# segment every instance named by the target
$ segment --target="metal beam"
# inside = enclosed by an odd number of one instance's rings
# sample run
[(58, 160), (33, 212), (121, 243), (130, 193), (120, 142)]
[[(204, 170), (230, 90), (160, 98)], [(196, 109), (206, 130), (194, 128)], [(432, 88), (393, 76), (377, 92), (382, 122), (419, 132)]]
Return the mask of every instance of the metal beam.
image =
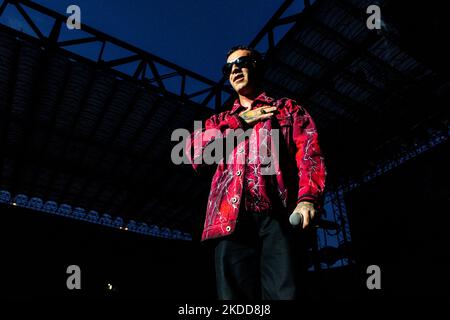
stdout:
[[(20, 13), (38, 36), (38, 42), (40, 46), (50, 46), (63, 49), (66, 54), (70, 51), (70, 56), (75, 59), (83, 61), (89, 60), (96, 63), (101, 62), (94, 59), (88, 59), (80, 56), (70, 48), (74, 45), (85, 43), (99, 42), (103, 44), (98, 56), (103, 57), (103, 50), (107, 50), (110, 46), (105, 46), (108, 44), (119, 47), (129, 52), (130, 56), (137, 55), (142, 60), (146, 61), (152, 70), (159, 87), (163, 94), (168, 94), (169, 96), (181, 98), (186, 100), (187, 95), (183, 94), (179, 95), (180, 89), (172, 91), (166, 88), (155, 66), (157, 64), (161, 65), (179, 75), (183, 78), (182, 91), (183, 93), (186, 86), (186, 81), (192, 82), (197, 87), (204, 87), (209, 88), (215, 92), (226, 92), (231, 93), (230, 89), (224, 86), (217, 86), (217, 82), (210, 80), (205, 77), (157, 56), (104, 33), (94, 29), (84, 24), (81, 25), (82, 31), (90, 36), (81, 38), (64, 41), (59, 41), (59, 32), (53, 33), (48, 37), (41, 32), (38, 25), (42, 23), (39, 19), (33, 20), (22, 7), (26, 7), (39, 13), (45, 15), (53, 20), (54, 25), (61, 24), (67, 17), (29, 0), (5, 0), (0, 8), (0, 15), (4, 13), (4, 9), (9, 5), (16, 6)], [(121, 71), (115, 70), (118, 75), (123, 78), (133, 78), (133, 74), (129, 74)], [(34, 38), (24, 33), (14, 30), (18, 36), (27, 39)], [(114, 67), (122, 64), (117, 58), (114, 62)], [(196, 101), (191, 100), (195, 105), (199, 105)], [(208, 106), (205, 102), (202, 106)], [(12, 29), (5, 26), (1, 26), (10, 29)]]
[(272, 32), (273, 32), (273, 28), (277, 26), (277, 22), (286, 10), (291, 6), (294, 1), (295, 0), (286, 0), (279, 8), (262, 29), (253, 39), (249, 44), (250, 47), (256, 47), (257, 44), (267, 35)]
[(15, 2), (13, 4), (25, 20), (35, 33), (40, 39), (44, 39), (45, 38), (41, 31), (40, 30), (36, 25), (31, 18), (22, 7), (19, 3)]
[[(274, 29), (280, 25), (281, 16), (285, 13), (288, 8), (293, 4), (294, 0), (285, 0), (282, 4), (257, 35), (253, 39), (249, 44), (250, 47), (256, 47), (259, 42), (266, 36), (268, 40), (269, 52), (273, 49), (275, 45), (274, 36)], [(203, 101), (201, 105), (206, 105), (212, 98), (216, 94), (221, 91), (230, 92), (226, 88), (225, 84), (228, 79), (224, 75), (221, 79)], [(216, 111), (221, 111), (225, 105), (216, 105)], [(224, 103), (227, 104), (231, 98), (230, 98)], [(216, 101), (220, 101), (217, 98)]]

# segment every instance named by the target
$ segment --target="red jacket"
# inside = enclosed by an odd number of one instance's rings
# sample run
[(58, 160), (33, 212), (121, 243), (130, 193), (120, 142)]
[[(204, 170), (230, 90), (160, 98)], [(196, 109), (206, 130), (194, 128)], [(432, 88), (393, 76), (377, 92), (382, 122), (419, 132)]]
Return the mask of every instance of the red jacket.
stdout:
[[(283, 98), (279, 100), (275, 100), (262, 93), (252, 102), (252, 109), (268, 105), (278, 107), (278, 112), (274, 118), (256, 123), (252, 130), (257, 130), (257, 125), (280, 130), (280, 141), (278, 150), (270, 149), (272, 158), (271, 163), (274, 167), (274, 174), (265, 176), (269, 180), (274, 192), (273, 210), (281, 211), (281, 214), (286, 214), (286, 219), (300, 201), (306, 200), (319, 204), (325, 185), (326, 170), (323, 157), (319, 146), (318, 135), (314, 122), (304, 108), (291, 99)], [(245, 158), (248, 157), (249, 144), (247, 139), (237, 145), (227, 157), (228, 161), (220, 161), (213, 177), (207, 207), (202, 240), (220, 237), (231, 234), (234, 230), (238, 219), (240, 205), (243, 193), (244, 183)], [(206, 147), (216, 140), (217, 134), (211, 134), (211, 130), (227, 138), (231, 129), (246, 129), (238, 114), (242, 107), (237, 99), (231, 110), (214, 115), (205, 121), (204, 128), (195, 130), (187, 142), (187, 156), (196, 171), (202, 164), (196, 163), (202, 157)]]

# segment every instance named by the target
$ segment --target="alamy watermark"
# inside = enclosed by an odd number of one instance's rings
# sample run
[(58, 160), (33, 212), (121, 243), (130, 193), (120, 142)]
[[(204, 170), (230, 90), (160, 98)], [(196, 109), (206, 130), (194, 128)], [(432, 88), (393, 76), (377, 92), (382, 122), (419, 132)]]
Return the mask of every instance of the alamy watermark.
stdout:
[(379, 6), (377, 5), (371, 5), (367, 7), (366, 13), (371, 15), (367, 18), (366, 23), (366, 25), (369, 30), (373, 30), (375, 29), (380, 30), (381, 28), (381, 10)]
[(73, 289), (80, 290), (81, 288), (81, 270), (79, 266), (77, 265), (71, 265), (67, 267), (66, 272), (69, 275), (66, 281), (66, 285), (69, 290), (75, 290)]
[(367, 267), (366, 272), (366, 273), (370, 275), (367, 279), (366, 281), (366, 285), (369, 290), (372, 290), (377, 289), (377, 290), (381, 289), (381, 270), (379, 266), (377, 265), (371, 265)]
[(77, 30), (81, 29), (81, 10), (79, 6), (77, 5), (69, 5), (66, 10), (66, 13), (71, 15), (67, 18), (66, 23), (66, 25), (69, 30), (73, 30), (75, 29)]
[[(173, 147), (171, 154), (171, 159), (174, 164), (218, 164), (222, 162), (228, 164), (240, 164), (245, 165), (247, 160), (250, 163), (256, 163), (260, 165), (262, 175), (272, 175), (276, 174), (276, 169), (277, 155), (279, 155), (279, 145), (280, 133), (278, 129), (271, 129), (261, 128), (255, 132), (252, 128), (245, 130), (241, 129), (228, 129), (223, 133), (217, 129), (202, 129), (202, 121), (194, 121), (194, 134), (191, 134), (188, 130), (180, 128), (173, 131), (171, 137), (171, 141), (179, 141), (179, 143)], [(249, 139), (248, 144), (248, 159), (246, 155), (247, 150), (245, 144), (245, 139)], [(184, 155), (191, 155), (193, 150), (193, 156), (187, 157)]]

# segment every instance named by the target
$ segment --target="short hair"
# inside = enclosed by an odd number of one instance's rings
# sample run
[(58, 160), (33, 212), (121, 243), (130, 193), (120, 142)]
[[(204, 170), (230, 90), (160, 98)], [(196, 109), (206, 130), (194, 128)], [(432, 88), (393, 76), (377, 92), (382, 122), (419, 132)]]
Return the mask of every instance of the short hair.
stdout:
[(255, 49), (251, 47), (244, 45), (238, 45), (233, 47), (227, 52), (226, 59), (234, 52), (238, 50), (245, 50), (250, 52), (250, 56), (256, 60), (258, 62), (262, 61), (263, 59), (261, 53)]
[(257, 78), (260, 80), (262, 80), (266, 67), (262, 54), (257, 50), (252, 47), (244, 45), (238, 45), (233, 47), (227, 52), (226, 59), (234, 52), (238, 50), (245, 50), (250, 52), (250, 57), (252, 57), (256, 62), (256, 67), (255, 72), (256, 70)]

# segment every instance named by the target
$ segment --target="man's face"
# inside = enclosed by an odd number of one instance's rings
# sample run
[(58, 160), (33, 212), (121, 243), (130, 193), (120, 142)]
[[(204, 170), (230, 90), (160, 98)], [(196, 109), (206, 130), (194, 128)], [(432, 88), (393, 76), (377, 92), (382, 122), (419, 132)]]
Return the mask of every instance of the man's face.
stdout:
[[(238, 94), (243, 95), (248, 95), (254, 93), (256, 89), (256, 85), (255, 72), (253, 68), (246, 68), (248, 67), (238, 68), (234, 63), (229, 77), (229, 80), (233, 88)], [(245, 56), (250, 56), (250, 51), (246, 50), (237, 50), (230, 55), (227, 60), (227, 63), (234, 61), (238, 58)]]

